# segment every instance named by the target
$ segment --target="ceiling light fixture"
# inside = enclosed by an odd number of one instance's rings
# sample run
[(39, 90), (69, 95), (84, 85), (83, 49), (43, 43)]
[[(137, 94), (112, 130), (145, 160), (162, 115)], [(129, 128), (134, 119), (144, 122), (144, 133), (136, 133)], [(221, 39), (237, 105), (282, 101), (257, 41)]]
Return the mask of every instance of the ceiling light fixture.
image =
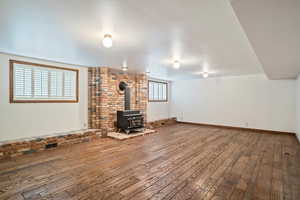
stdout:
[(209, 74), (207, 73), (209, 72), (203, 72), (203, 74), (202, 74), (204, 78), (207, 78)]
[(127, 60), (123, 61), (122, 69), (123, 71), (127, 71), (128, 70), (127, 61), (125, 61)]
[(102, 42), (104, 47), (108, 48), (112, 47), (113, 44), (112, 37), (110, 34), (105, 34)]
[(173, 64), (173, 66), (175, 69), (179, 69), (180, 67), (180, 62), (177, 60), (175, 60)]

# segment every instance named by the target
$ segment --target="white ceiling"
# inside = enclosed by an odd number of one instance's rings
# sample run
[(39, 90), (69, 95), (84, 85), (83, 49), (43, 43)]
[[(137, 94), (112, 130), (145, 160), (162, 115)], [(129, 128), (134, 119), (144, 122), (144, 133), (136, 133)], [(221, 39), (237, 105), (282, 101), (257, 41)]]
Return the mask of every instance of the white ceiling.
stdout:
[(232, 5), (247, 35), (252, 46), (262, 65), (267, 76), (272, 79), (284, 79), (295, 78), (300, 72), (300, 0), (233, 0)]
[[(4, 52), (62, 62), (87, 66), (108, 66), (120, 68), (123, 61), (127, 60), (128, 65), (131, 70), (145, 72), (148, 68), (152, 76), (160, 78), (175, 79), (202, 77), (196, 73), (207, 70), (214, 76), (254, 74), (262, 72), (262, 68), (229, 2), (225, 0), (166, 0), (162, 1), (156, 0), (151, 1), (147, 0), (52, 0), (43, 1), (31, 0), (22, 1), (18, 0), (1, 0), (0, 7), (0, 52)], [(112, 33), (114, 44), (111, 49), (104, 48), (101, 44), (102, 36), (107, 33)], [(172, 68), (172, 59), (180, 59), (181, 67), (178, 71)]]

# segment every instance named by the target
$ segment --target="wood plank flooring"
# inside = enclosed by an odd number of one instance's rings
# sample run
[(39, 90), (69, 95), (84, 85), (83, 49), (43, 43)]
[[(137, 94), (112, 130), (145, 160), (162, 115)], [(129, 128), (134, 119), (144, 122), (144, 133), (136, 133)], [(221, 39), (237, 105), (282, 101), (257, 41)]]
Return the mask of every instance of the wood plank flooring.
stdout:
[(263, 200), (267, 199), (274, 200), (278, 199), (295, 200), (300, 200), (300, 146), (295, 136), (279, 134), (259, 133), (252, 131), (244, 131), (231, 129), (182, 124), (176, 124), (158, 129), (157, 133), (124, 141), (118, 141), (111, 139), (102, 139), (89, 143), (75, 145), (25, 156), (10, 160), (0, 161), (0, 200), (29, 200), (40, 199), (63, 200), (94, 200), (107, 199), (111, 200), (120, 199), (124, 200), (169, 199), (191, 200), (202, 199), (236, 199), (240, 200), (259, 199)]

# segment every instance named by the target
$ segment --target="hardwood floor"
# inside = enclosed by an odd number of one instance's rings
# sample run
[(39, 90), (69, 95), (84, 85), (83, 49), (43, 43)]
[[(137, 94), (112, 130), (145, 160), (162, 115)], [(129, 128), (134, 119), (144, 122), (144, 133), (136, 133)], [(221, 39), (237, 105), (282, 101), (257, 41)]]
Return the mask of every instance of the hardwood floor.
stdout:
[(183, 124), (177, 124), (158, 129), (158, 133), (123, 141), (118, 141), (110, 139), (101, 139), (90, 143), (80, 144), (62, 148), (29, 155), (10, 160), (0, 162), (0, 199), (22, 200), (43, 199), (67, 200), (72, 199), (88, 200), (111, 199), (137, 200), (154, 199), (189, 199), (193, 200), (200, 199), (263, 199), (288, 199), (300, 200), (300, 146), (295, 136), (216, 128)]

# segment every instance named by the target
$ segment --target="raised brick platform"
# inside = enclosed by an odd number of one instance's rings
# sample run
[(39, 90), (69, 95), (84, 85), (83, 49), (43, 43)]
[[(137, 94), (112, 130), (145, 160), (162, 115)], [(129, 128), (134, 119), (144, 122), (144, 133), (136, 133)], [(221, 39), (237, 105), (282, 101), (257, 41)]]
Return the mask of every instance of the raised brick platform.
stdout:
[(32, 153), (54, 148), (71, 144), (81, 143), (84, 142), (88, 142), (94, 139), (101, 137), (101, 131), (98, 129), (84, 129), (86, 130), (81, 130), (69, 132), (55, 134), (36, 137), (26, 138), (15, 140), (0, 142), (0, 159), (10, 158), (18, 156)]
[(147, 135), (148, 134), (154, 133), (157, 131), (149, 129), (145, 129), (144, 131), (140, 132), (127, 134), (123, 133), (115, 132), (109, 132), (107, 135), (107, 137), (109, 137), (113, 139), (122, 140), (124, 140), (132, 138), (139, 136)]

